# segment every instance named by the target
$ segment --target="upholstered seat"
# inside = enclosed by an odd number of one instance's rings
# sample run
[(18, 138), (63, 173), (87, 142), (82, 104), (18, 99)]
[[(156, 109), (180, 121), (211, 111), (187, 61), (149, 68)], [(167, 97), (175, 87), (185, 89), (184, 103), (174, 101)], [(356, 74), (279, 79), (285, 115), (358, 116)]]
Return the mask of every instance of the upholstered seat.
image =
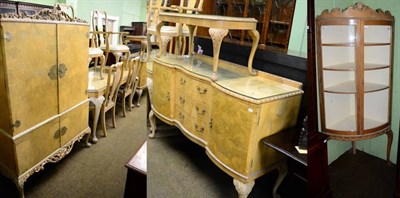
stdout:
[(89, 57), (94, 58), (92, 57), (97, 57), (101, 55), (103, 55), (103, 50), (102, 50), (99, 48), (89, 48)]

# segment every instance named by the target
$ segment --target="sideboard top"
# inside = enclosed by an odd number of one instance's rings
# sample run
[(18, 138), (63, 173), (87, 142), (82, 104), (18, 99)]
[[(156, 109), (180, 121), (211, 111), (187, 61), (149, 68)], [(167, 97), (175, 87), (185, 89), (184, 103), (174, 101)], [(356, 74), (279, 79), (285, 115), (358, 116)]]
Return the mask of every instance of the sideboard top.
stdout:
[[(245, 100), (251, 100), (252, 102), (261, 103), (301, 94), (304, 92), (301, 90), (302, 84), (298, 82), (274, 75), (259, 71), (257, 76), (252, 76), (248, 74), (246, 67), (224, 61), (220, 61), (218, 69), (218, 80), (214, 82), (217, 86), (215, 87), (240, 95)], [(202, 55), (185, 56), (167, 55), (154, 60), (155, 62), (159, 62), (179, 69), (184, 72), (196, 75), (207, 81), (211, 81), (210, 77), (212, 73), (212, 58)]]

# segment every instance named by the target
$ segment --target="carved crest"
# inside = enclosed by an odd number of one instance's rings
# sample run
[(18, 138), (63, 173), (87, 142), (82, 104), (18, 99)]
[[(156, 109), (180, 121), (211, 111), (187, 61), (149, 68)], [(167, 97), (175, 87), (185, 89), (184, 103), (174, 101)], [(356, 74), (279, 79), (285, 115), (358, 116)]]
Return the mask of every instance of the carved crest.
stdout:
[(55, 9), (47, 9), (47, 8), (40, 11), (33, 15), (29, 15), (25, 12), (19, 13), (21, 14), (13, 13), (4, 13), (0, 14), (0, 19), (23, 19), (40, 20), (61, 21), (70, 22), (87, 23), (86, 21), (73, 16), (74, 17), (69, 16), (68, 14), (61, 10), (58, 10), (56, 6)]
[(368, 6), (361, 2), (357, 2), (357, 3), (346, 8), (345, 9), (335, 8), (329, 11), (328, 9), (323, 10), (321, 14), (318, 18), (322, 18), (326, 17), (333, 18), (331, 17), (344, 18), (372, 18), (376, 17), (385, 18), (389, 20), (394, 20), (394, 18), (391, 14), (390, 11), (383, 11), (382, 9), (378, 9), (374, 10)]

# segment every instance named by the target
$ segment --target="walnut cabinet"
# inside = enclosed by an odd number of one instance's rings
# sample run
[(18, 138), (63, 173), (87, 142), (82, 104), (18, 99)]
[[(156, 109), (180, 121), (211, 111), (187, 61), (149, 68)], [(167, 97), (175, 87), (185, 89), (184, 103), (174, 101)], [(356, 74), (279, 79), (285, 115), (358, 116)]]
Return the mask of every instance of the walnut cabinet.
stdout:
[(39, 19), (21, 18), (16, 15), (2, 15), (0, 21), (0, 139), (0, 172), (11, 179), (16, 183), (23, 197), (23, 185), (29, 176), (43, 169), (45, 164), (49, 162), (57, 162), (70, 152), (74, 143), (90, 132), (88, 125), (88, 100), (86, 91), (88, 82), (88, 55), (87, 34), (89, 30), (88, 24), (77, 21), (73, 22), (61, 20), (51, 20), (45, 17), (53, 14), (47, 12), (44, 19), (37, 15)]
[(150, 115), (150, 119), (152, 130), (150, 137), (154, 137), (155, 127), (154, 116), (171, 125), (177, 126), (187, 138), (205, 148), (207, 155), (219, 168), (229, 175), (234, 178), (234, 182), (240, 196), (246, 197), (250, 192), (255, 179), (280, 166), (284, 160), (284, 156), (270, 148), (265, 147), (260, 140), (265, 137), (271, 135), (296, 124), (302, 96), (301, 83), (259, 71), (257, 76), (249, 76), (247, 68), (220, 60), (219, 65), (218, 81), (211, 80), (213, 58), (201, 55), (185, 56), (179, 56), (172, 55), (153, 59), (153, 74), (152, 103)]
[(391, 122), (391, 110), (392, 88), (394, 18), (390, 13), (372, 9), (360, 2), (343, 10), (337, 9), (323, 11), (321, 15), (317, 17), (317, 31), (318, 69), (321, 127), (322, 132), (329, 135), (331, 139), (353, 141), (353, 152), (355, 152), (355, 145), (354, 141), (372, 138), (384, 134), (388, 134), (387, 157), (388, 163), (392, 139)]

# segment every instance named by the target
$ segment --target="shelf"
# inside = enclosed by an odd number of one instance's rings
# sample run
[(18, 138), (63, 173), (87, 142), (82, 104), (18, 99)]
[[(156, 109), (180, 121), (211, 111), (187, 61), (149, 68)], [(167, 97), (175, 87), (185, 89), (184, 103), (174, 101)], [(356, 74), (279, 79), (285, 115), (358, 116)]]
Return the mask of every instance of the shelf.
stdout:
[[(356, 64), (353, 62), (347, 62), (349, 63), (345, 63), (328, 66), (324, 67), (323, 70), (334, 71), (355, 71), (356, 69)], [(375, 70), (389, 68), (389, 65), (382, 64), (368, 63), (364, 63), (364, 70)]]
[[(342, 94), (354, 94), (357, 92), (356, 89), (356, 85), (355, 81), (346, 81), (348, 82), (341, 83), (337, 85), (325, 88), (324, 92)], [(383, 90), (389, 88), (387, 87), (389, 86), (380, 84), (365, 82), (364, 85), (364, 93), (374, 92)]]
[[(356, 132), (356, 119), (355, 115), (352, 115), (348, 116), (336, 123), (331, 126), (327, 126), (327, 129), (341, 131)], [(385, 122), (379, 121), (372, 119), (368, 118), (364, 118), (364, 130), (372, 129), (373, 128), (378, 127), (385, 124)]]
[(355, 43), (348, 43), (345, 42), (341, 43), (322, 43), (322, 46), (349, 46), (354, 47), (355, 45)]
[(391, 45), (390, 43), (364, 43), (364, 46), (378, 46)]

